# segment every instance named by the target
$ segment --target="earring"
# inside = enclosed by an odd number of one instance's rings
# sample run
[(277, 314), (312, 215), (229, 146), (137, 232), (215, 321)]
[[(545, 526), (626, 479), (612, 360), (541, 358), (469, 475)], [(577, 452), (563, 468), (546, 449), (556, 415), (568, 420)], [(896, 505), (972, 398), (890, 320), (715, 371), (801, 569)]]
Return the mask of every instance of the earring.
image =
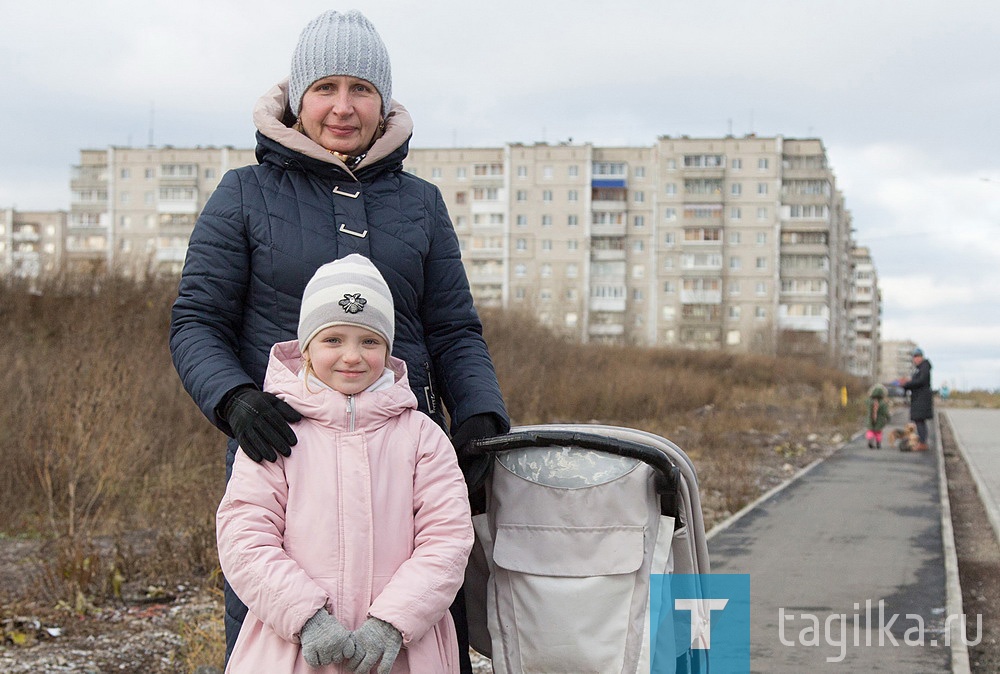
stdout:
[(385, 118), (381, 116), (378, 128), (380, 132), (384, 131), (385, 127)]
[(301, 121), (300, 117), (297, 117), (293, 125), (292, 129), (301, 133), (304, 133), (304, 128)]

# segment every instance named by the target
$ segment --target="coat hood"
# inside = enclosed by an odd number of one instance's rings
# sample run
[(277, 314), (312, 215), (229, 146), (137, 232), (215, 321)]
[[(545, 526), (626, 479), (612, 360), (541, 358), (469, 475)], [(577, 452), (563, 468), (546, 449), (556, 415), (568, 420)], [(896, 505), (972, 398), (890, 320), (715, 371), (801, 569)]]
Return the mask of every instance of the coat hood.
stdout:
[[(290, 126), (295, 122), (288, 106), (288, 82), (287, 77), (267, 91), (257, 102), (253, 110), (253, 121), (260, 135), (277, 143), (283, 147), (320, 162), (331, 164), (351, 173), (346, 164), (327, 150)], [(355, 173), (388, 157), (400, 149), (406, 147), (413, 130), (412, 119), (406, 108), (392, 99), (389, 112), (385, 119), (385, 130), (369, 150), (363, 160), (353, 169)]]
[(417, 401), (408, 384), (406, 364), (401, 360), (391, 356), (389, 366), (395, 374), (395, 383), (388, 388), (349, 396), (315, 384), (308, 385), (301, 375), (303, 363), (297, 340), (277, 343), (272, 347), (264, 382), (264, 390), (273, 393), (287, 402), (305, 417), (336, 430), (349, 430), (349, 403), (353, 398), (354, 430), (360, 430), (379, 426), (410, 408), (417, 409)]

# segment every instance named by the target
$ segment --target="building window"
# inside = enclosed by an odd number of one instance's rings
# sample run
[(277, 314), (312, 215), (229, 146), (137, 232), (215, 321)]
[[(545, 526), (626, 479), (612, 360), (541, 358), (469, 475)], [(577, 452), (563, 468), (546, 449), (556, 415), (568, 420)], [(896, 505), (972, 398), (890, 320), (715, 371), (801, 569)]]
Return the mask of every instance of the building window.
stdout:
[(768, 195), (768, 183), (757, 183), (757, 195)]
[(741, 208), (735, 206), (731, 207), (730, 214), (730, 220), (741, 220)]
[(663, 287), (663, 293), (676, 293), (676, 286), (675, 282), (669, 280), (664, 282)]
[(768, 219), (768, 209), (765, 207), (758, 207), (757, 212), (757, 216), (758, 220), (764, 220)]
[(740, 196), (742, 192), (742, 183), (731, 183), (731, 195), (736, 196)]
[(516, 200), (519, 202), (525, 202), (528, 198), (528, 194), (526, 190), (518, 190), (516, 193)]
[(155, 177), (155, 169), (151, 168), (147, 168), (146, 170), (145, 168), (145, 179), (150, 180), (154, 179)]
[(644, 192), (640, 191), (636, 191), (634, 195), (634, 201), (637, 203), (643, 203), (644, 201)]
[(767, 286), (766, 282), (758, 282), (755, 286), (755, 293), (759, 296), (763, 296), (767, 295)]
[(633, 220), (635, 228), (644, 228), (644, 216), (640, 215), (636, 215)]
[(633, 252), (640, 253), (644, 251), (644, 241), (640, 239), (633, 242)]
[(541, 222), (543, 227), (552, 227), (552, 215), (543, 215)]
[(515, 275), (518, 277), (525, 277), (527, 274), (527, 268), (525, 264), (517, 264), (515, 267)]
[(525, 166), (517, 166), (517, 176), (520, 178), (526, 178), (528, 174), (527, 167)]
[(456, 179), (463, 180), (467, 178), (467, 167), (456, 167)]
[(761, 270), (767, 269), (767, 257), (757, 257), (755, 263), (756, 269)]
[(759, 232), (756, 237), (756, 241), (757, 245), (766, 245), (767, 241), (767, 232)]
[(543, 179), (552, 179), (553, 175), (553, 166), (543, 166)]
[(541, 249), (544, 251), (552, 251), (552, 239), (543, 239), (541, 242)]
[(569, 215), (567, 219), (567, 226), (574, 227), (578, 225), (578, 215)]
[(577, 177), (579, 174), (579, 169), (578, 165), (570, 165), (567, 169), (567, 173), (569, 177)]
[(767, 170), (769, 167), (769, 159), (765, 158), (759, 158), (758, 161), (758, 169), (763, 170)]
[(441, 169), (439, 168), (432, 168), (432, 178), (437, 179), (441, 178), (442, 174)]
[(741, 269), (741, 259), (735, 256), (731, 256), (729, 260), (729, 268), (732, 270), (737, 270)]
[(667, 170), (676, 170), (677, 167), (676, 160), (672, 158), (668, 159), (667, 158), (666, 164)]
[(547, 263), (546, 263), (541, 266), (541, 275), (544, 279), (552, 276), (552, 265)]
[(566, 276), (569, 278), (576, 278), (578, 275), (578, 265), (572, 263), (567, 265), (566, 270)]
[(128, 179), (131, 177), (131, 173), (130, 168), (122, 168), (120, 171), (120, 178), (124, 179)]
[(665, 195), (672, 196), (677, 194), (677, 187), (676, 183), (667, 183), (665, 186)]
[(741, 306), (730, 306), (728, 309), (728, 318), (735, 320), (740, 318), (740, 314)]
[(734, 170), (742, 170), (742, 159), (738, 158), (734, 158), (731, 163), (731, 168)]
[(666, 232), (664, 235), (664, 242), (666, 246), (673, 246), (675, 243), (676, 237), (674, 232)]
[(767, 315), (766, 309), (763, 307), (755, 307), (755, 318), (760, 319), (766, 319)]
[(516, 250), (522, 252), (527, 251), (527, 240), (523, 238), (518, 238), (516, 241), (516, 247), (515, 245)]
[(569, 190), (567, 194), (567, 200), (570, 202), (574, 202), (578, 201), (578, 190)]
[(496, 201), (499, 197), (499, 188), (474, 188), (473, 195), (473, 199), (477, 201)]
[(669, 207), (671, 208), (665, 208), (664, 211), (665, 220), (671, 221), (676, 220), (677, 216), (675, 208)]
[(543, 202), (550, 203), (553, 201), (553, 194), (551, 190), (543, 190)]
[(467, 202), (467, 193), (464, 191), (460, 191), (455, 193), (455, 201), (456, 205), (465, 205)]
[(516, 218), (516, 225), (520, 227), (527, 226), (527, 216), (523, 214), (519, 214)]
[(733, 245), (738, 245), (741, 241), (741, 232), (729, 232), (729, 243)]
[(646, 168), (641, 166), (634, 169), (634, 174), (636, 178), (644, 178), (646, 174)]
[(741, 286), (740, 281), (730, 281), (728, 285), (728, 294), (732, 296), (740, 295), (741, 291)]
[(579, 249), (579, 241), (576, 239), (568, 239), (567, 242), (567, 250), (574, 251)]
[(727, 340), (727, 345), (734, 346), (739, 345), (741, 341), (741, 334), (739, 330), (731, 330), (727, 332), (726, 342)]
[(476, 164), (473, 166), (474, 172), (474, 176), (503, 176), (503, 163), (490, 163), (488, 164)]

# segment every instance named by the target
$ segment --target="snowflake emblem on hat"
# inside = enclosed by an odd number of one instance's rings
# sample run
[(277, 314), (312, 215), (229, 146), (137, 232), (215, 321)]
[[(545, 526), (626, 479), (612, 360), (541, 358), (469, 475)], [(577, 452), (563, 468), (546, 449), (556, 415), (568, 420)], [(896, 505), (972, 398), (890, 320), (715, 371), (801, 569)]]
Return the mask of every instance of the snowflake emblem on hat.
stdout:
[(355, 314), (361, 312), (367, 303), (366, 299), (362, 297), (360, 293), (345, 293), (344, 298), (339, 301), (339, 305), (343, 308), (346, 313)]

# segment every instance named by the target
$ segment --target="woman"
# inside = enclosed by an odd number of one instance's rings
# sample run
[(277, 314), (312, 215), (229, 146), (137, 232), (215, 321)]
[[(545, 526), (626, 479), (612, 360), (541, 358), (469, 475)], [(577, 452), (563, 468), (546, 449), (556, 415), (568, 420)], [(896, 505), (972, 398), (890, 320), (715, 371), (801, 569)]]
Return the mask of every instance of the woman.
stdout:
[[(229, 436), (227, 479), (238, 447), (257, 462), (288, 455), (297, 440), (288, 423), (300, 419), (295, 409), (261, 389), (271, 345), (295, 337), (300, 301), (306, 283), (321, 265), (356, 252), (370, 259), (388, 282), (397, 313), (393, 355), (405, 361), (420, 410), (445, 426), (444, 407), (451, 421), (452, 440), (468, 479), (480, 466), (463, 450), (474, 439), (508, 431), (509, 422), (462, 262), (458, 242), (438, 188), (401, 170), (413, 126), (407, 110), (391, 99), (391, 70), (386, 47), (370, 22), (358, 12), (327, 11), (305, 26), (293, 55), (290, 77), (267, 92), (254, 107), (258, 164), (227, 172), (206, 205), (192, 233), (171, 324), (170, 345), (174, 363), (188, 392), (211, 421)], [(227, 653), (233, 646), (246, 609), (227, 587)], [(464, 618), (456, 613), (462, 655)], [(452, 608), (461, 611), (461, 593)]]

